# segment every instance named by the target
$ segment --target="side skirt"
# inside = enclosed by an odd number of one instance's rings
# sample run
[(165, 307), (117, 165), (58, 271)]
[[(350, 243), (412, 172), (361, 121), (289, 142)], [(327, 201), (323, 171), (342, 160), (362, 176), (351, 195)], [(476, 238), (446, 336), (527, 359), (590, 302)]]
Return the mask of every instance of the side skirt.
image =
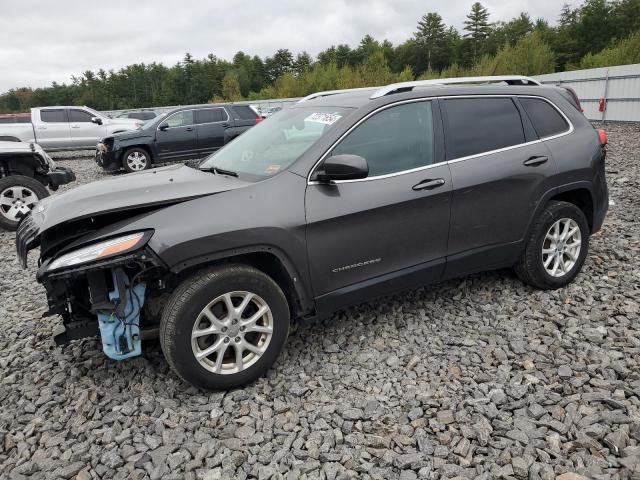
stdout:
[(324, 317), (337, 310), (369, 300), (419, 286), (440, 281), (445, 267), (445, 262), (443, 258), (383, 275), (336, 290), (315, 298), (317, 313), (316, 317)]

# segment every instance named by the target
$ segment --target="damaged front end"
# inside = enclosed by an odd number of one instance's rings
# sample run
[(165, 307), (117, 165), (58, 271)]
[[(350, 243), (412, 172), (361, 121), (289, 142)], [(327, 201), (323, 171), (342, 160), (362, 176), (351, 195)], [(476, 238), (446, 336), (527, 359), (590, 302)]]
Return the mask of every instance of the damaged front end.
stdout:
[[(104, 353), (111, 359), (122, 360), (141, 354), (141, 340), (157, 336), (161, 303), (165, 300), (166, 269), (163, 263), (147, 245), (154, 232), (147, 230), (79, 244), (75, 242), (41, 261), (36, 278), (46, 289), (49, 309), (43, 316), (60, 315), (64, 321), (54, 331), (54, 341), (61, 346), (73, 340), (100, 334)], [(20, 226), (16, 239), (19, 256), (26, 262), (26, 253), (38, 241), (46, 241), (46, 237), (29, 235), (31, 219), (27, 218)], [(46, 243), (41, 250), (48, 251)]]

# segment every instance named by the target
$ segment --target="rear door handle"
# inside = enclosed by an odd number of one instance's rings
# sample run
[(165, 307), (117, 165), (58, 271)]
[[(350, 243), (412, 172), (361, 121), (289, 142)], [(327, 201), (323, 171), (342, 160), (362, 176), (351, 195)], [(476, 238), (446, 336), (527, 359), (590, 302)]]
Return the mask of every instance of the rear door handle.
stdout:
[(427, 179), (413, 186), (412, 189), (416, 191), (423, 190), (429, 190), (437, 188), (445, 184), (445, 180), (441, 178), (435, 179)]
[(548, 157), (544, 156), (533, 156), (523, 162), (523, 165), (528, 166), (538, 166), (543, 164), (547, 162), (548, 161)]
[(187, 126), (186, 131), (190, 131), (189, 132), (194, 130), (194, 128), (192, 127), (188, 127)]

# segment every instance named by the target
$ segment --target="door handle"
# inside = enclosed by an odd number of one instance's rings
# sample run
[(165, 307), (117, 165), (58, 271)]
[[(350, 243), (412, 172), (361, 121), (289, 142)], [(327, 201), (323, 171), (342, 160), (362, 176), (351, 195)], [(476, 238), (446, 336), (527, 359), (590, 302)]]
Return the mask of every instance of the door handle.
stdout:
[(188, 127), (187, 126), (186, 131), (190, 131), (189, 132), (194, 130), (193, 127)]
[(71, 128), (77, 129), (81, 127), (78, 125), (73, 125), (72, 124)]
[(533, 156), (523, 162), (523, 165), (528, 166), (538, 166), (543, 164), (547, 162), (548, 161), (548, 157), (544, 156)]
[(224, 123), (221, 125), (225, 128), (228, 128), (229, 126), (229, 124), (228, 123)]
[(440, 178), (435, 179), (427, 179), (413, 186), (412, 189), (416, 191), (423, 190), (429, 190), (437, 188), (444, 185), (446, 183), (444, 179)]

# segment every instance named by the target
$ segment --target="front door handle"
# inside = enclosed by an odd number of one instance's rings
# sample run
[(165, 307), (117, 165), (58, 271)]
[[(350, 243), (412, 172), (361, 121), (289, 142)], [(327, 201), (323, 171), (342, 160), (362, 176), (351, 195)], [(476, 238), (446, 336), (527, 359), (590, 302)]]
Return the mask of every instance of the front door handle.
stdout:
[(528, 166), (538, 166), (543, 164), (547, 162), (548, 161), (548, 157), (544, 156), (533, 156), (523, 162), (523, 165)]
[(446, 183), (444, 179), (440, 178), (435, 179), (427, 179), (413, 186), (412, 189), (416, 191), (423, 190), (429, 190), (437, 188), (444, 185)]
[(227, 123), (222, 123), (222, 125), (224, 128), (228, 128), (229, 126), (229, 124)]
[(194, 130), (194, 128), (192, 127), (188, 127), (187, 126), (186, 131), (190, 131), (189, 132)]

